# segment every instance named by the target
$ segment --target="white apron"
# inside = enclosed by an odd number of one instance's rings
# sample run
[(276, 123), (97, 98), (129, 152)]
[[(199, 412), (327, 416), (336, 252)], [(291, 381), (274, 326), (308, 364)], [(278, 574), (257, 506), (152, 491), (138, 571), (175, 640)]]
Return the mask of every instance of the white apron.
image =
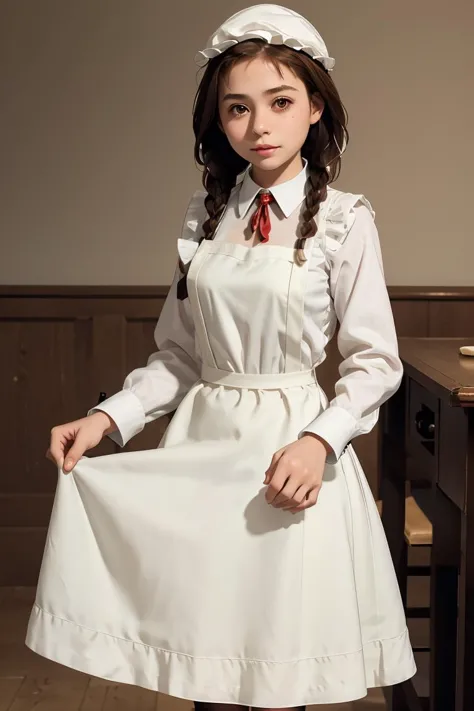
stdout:
[(274, 707), (349, 701), (366, 695), (367, 687), (393, 684), (413, 676), (415, 668), (398, 587), (380, 518), (362, 469), (350, 444), (336, 465), (327, 464), (318, 501), (314, 507), (295, 515), (267, 504), (263, 480), (274, 451), (296, 440), (300, 430), (328, 405), (310, 364), (301, 361), (304, 287), (309, 268), (293, 263), (294, 248), (274, 245), (254, 246), (204, 240), (193, 258), (188, 277), (189, 296), (203, 363), (202, 376), (181, 402), (158, 449), (82, 458), (71, 474), (59, 478), (35, 604), (28, 627), (27, 644), (39, 654), (92, 675), (141, 686), (186, 699)]

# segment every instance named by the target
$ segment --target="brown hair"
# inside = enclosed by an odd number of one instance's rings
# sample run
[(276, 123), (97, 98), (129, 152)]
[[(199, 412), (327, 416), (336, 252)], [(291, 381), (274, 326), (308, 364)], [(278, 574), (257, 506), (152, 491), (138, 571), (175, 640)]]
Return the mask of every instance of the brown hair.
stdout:
[[(341, 165), (341, 149), (348, 144), (347, 113), (333, 82), (323, 65), (306, 54), (283, 45), (272, 45), (261, 39), (254, 38), (235, 44), (209, 61), (201, 80), (195, 97), (193, 109), (193, 128), (195, 136), (194, 156), (197, 163), (204, 168), (202, 181), (207, 194), (204, 201), (208, 216), (202, 226), (203, 234), (200, 239), (213, 239), (218, 224), (239, 174), (247, 168), (248, 162), (236, 153), (219, 127), (218, 94), (219, 82), (237, 63), (260, 56), (269, 60), (281, 75), (280, 64), (286, 66), (305, 84), (309, 98), (317, 94), (324, 102), (324, 109), (320, 120), (309, 128), (307, 137), (301, 149), (301, 154), (308, 162), (308, 179), (305, 190), (305, 206), (299, 227), (300, 236), (295, 242), (296, 260), (299, 265), (305, 261), (304, 246), (306, 239), (314, 235), (317, 230), (315, 219), (321, 203), (327, 198), (327, 186), (338, 177)], [(186, 298), (186, 274), (180, 282), (180, 298)]]

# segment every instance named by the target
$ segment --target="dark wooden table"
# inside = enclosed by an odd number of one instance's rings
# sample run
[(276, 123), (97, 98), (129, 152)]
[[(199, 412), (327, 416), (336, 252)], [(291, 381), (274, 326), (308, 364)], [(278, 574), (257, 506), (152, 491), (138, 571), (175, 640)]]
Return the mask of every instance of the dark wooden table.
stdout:
[[(428, 705), (429, 711), (474, 711), (474, 357), (459, 355), (460, 345), (474, 345), (473, 336), (468, 338), (400, 338), (399, 343), (405, 374), (400, 390), (381, 408), (380, 427), (380, 489), (383, 502), (383, 522), (403, 596), (406, 590), (406, 549), (404, 541), (404, 510), (407, 481), (413, 489), (424, 487), (425, 510), (433, 524), (433, 543), (431, 551), (430, 622), (430, 695)], [(394, 686), (389, 696), (389, 704), (393, 711), (424, 708), (410, 684)]]

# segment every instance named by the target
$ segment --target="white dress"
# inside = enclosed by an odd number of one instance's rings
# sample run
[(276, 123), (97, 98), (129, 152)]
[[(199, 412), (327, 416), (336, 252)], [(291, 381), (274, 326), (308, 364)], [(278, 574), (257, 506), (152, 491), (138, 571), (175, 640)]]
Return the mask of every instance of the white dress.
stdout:
[[(98, 677), (134, 684), (186, 699), (267, 707), (342, 702), (366, 696), (368, 687), (391, 685), (411, 677), (416, 671), (395, 574), (376, 504), (349, 440), (374, 427), (379, 406), (397, 389), (402, 373), (390, 306), (384, 281), (378, 238), (370, 205), (364, 197), (330, 189), (317, 217), (318, 233), (306, 242), (307, 261), (300, 267), (294, 261), (294, 231), (304, 194), (306, 166), (299, 176), (274, 188), (271, 242), (251, 248), (241, 237), (258, 187), (247, 172), (233, 191), (214, 240), (197, 243), (206, 214), (200, 190), (191, 199), (178, 247), (182, 260), (190, 263), (187, 300), (176, 299), (177, 272), (154, 334), (160, 351), (127, 377), (123, 389), (98, 407), (110, 413), (120, 429), (111, 436), (123, 445), (150, 421), (178, 407), (158, 449), (82, 458), (69, 476), (60, 473), (36, 598), (27, 633), (27, 646), (50, 659)], [(263, 481), (273, 453), (309, 430), (318, 433), (332, 445), (317, 505), (296, 515), (267, 505)], [(339, 347), (344, 358), (335, 398), (329, 402), (316, 380), (316, 366), (324, 360), (324, 348), (334, 331), (337, 316), (340, 320)]]

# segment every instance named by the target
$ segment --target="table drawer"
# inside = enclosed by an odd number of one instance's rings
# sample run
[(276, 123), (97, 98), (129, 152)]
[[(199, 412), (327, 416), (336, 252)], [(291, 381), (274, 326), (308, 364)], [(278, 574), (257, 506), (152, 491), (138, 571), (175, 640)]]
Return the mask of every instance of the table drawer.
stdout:
[(409, 478), (425, 478), (436, 481), (438, 477), (438, 461), (439, 399), (415, 381), (410, 379), (408, 389), (407, 452), (408, 456)]

